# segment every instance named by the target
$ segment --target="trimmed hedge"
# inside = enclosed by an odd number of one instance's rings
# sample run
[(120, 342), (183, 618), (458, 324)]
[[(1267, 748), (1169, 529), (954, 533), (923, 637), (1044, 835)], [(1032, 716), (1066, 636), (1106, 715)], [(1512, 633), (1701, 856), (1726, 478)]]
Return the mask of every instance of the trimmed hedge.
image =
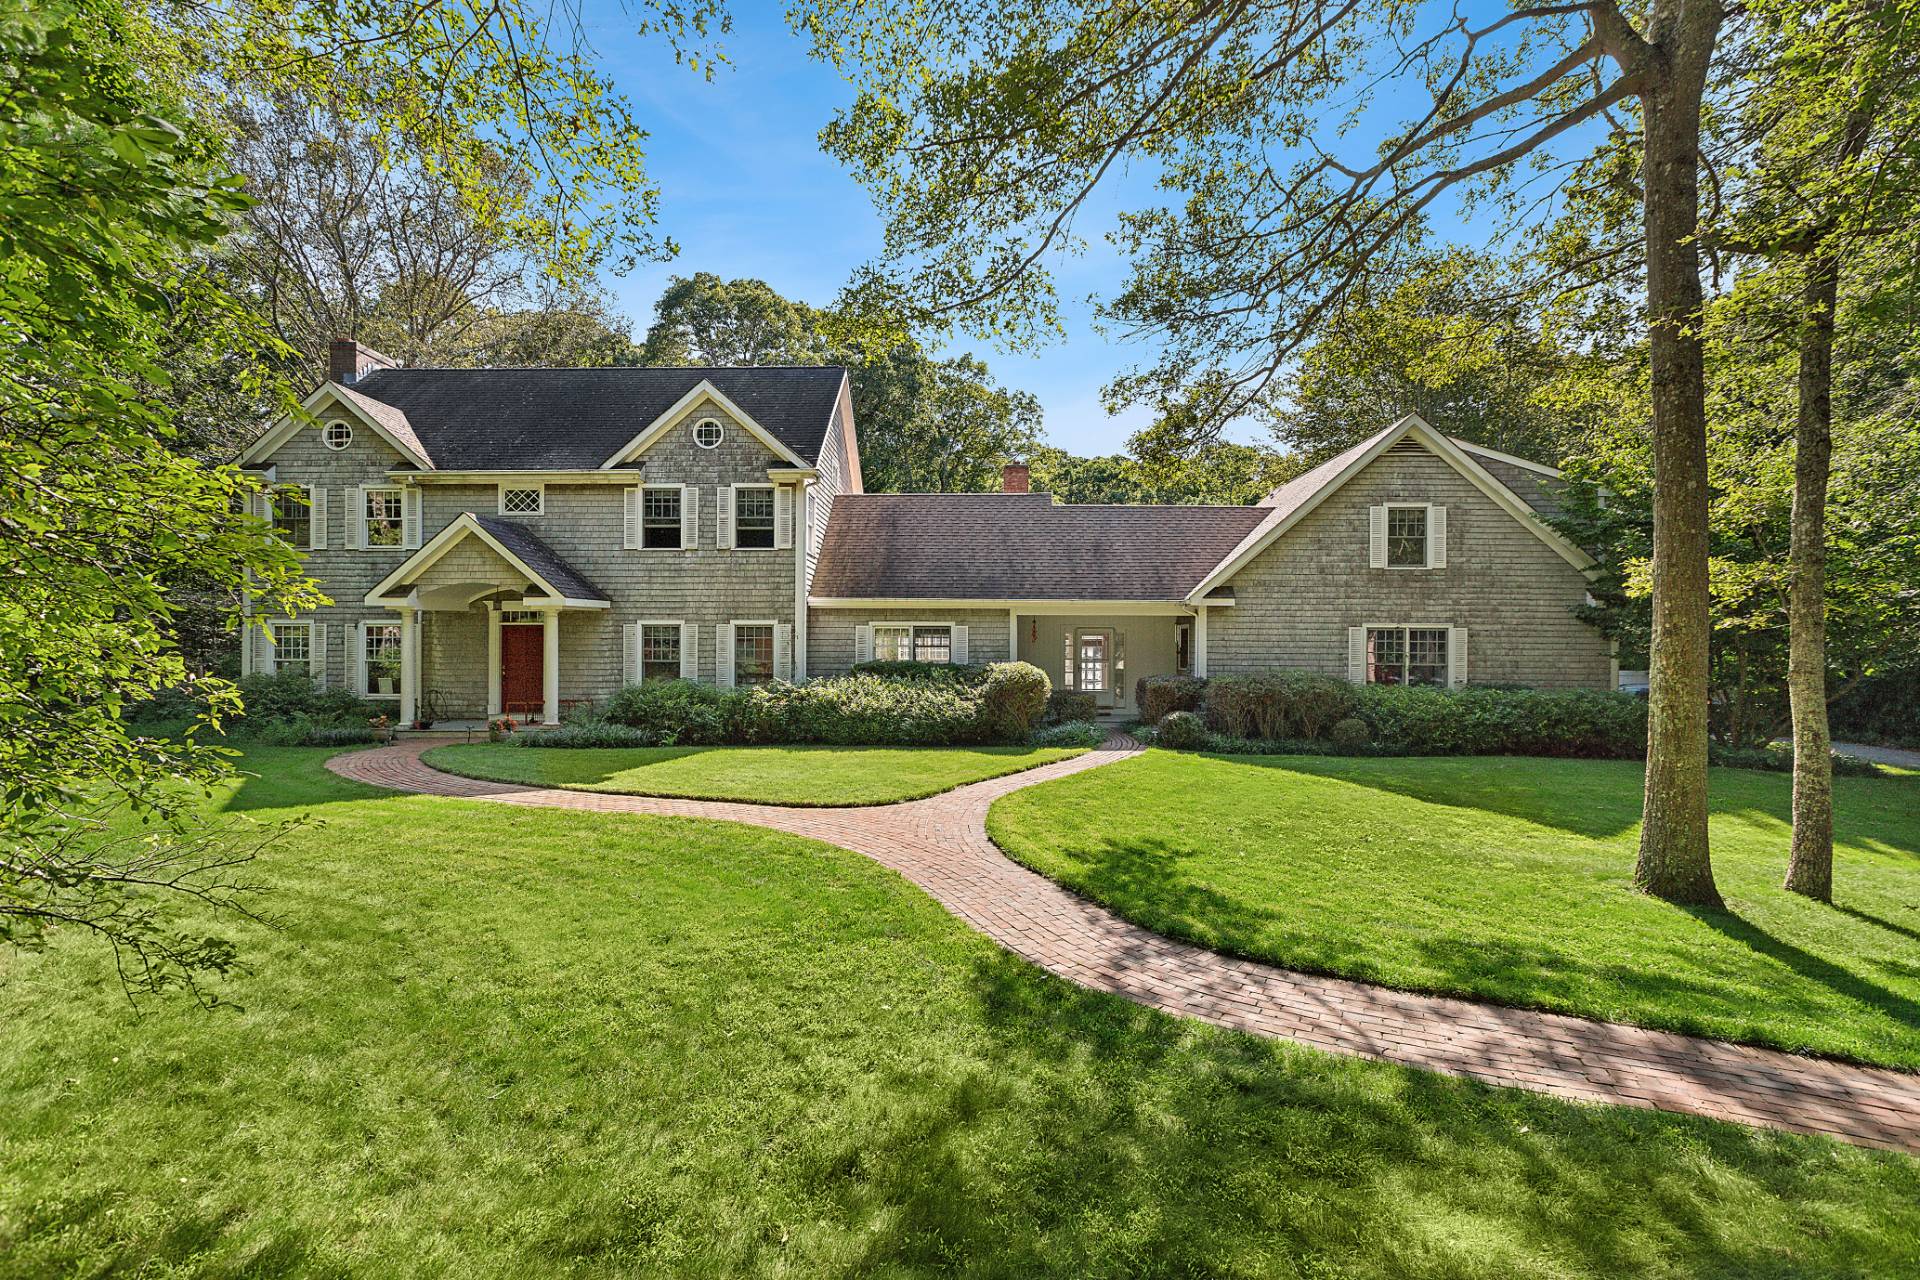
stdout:
[(1135, 682), (1134, 697), (1141, 721), (1155, 726), (1169, 713), (1175, 711), (1198, 711), (1207, 686), (1206, 681), (1194, 676), (1145, 676)]
[(1098, 747), (1105, 739), (1105, 731), (1095, 723), (1083, 720), (1068, 720), (1038, 729), (1031, 735), (1030, 744), (1036, 747)]
[(1055, 725), (1077, 722), (1091, 722), (1097, 719), (1097, 701), (1093, 694), (1072, 690), (1055, 689), (1049, 696), (1045, 722)]
[[(633, 731), (633, 738), (617, 745), (701, 745), (799, 743), (896, 746), (1026, 742), (1046, 710), (1051, 685), (1042, 670), (1022, 662), (950, 668), (920, 663), (863, 664), (857, 672), (798, 685), (779, 683), (732, 691), (686, 681), (655, 682), (623, 688), (609, 700), (601, 719)], [(562, 740), (537, 745), (602, 745)]]
[(1336, 722), (1353, 713), (1355, 687), (1342, 680), (1303, 671), (1281, 671), (1256, 675), (1223, 677), (1205, 682), (1203, 703), (1209, 728), (1232, 736), (1271, 739), (1295, 738), (1318, 739)]
[[(1791, 746), (1783, 744), (1760, 748), (1729, 748), (1711, 743), (1709, 750), (1709, 761), (1714, 766), (1792, 773), (1794, 765), (1794, 753)], [(1832, 770), (1835, 776), (1884, 776), (1884, 771), (1871, 761), (1835, 753), (1831, 755)]]
[(1215, 736), (1207, 729), (1205, 721), (1194, 711), (1172, 711), (1165, 715), (1154, 728), (1154, 740), (1157, 745), (1179, 750), (1200, 750), (1209, 749)]

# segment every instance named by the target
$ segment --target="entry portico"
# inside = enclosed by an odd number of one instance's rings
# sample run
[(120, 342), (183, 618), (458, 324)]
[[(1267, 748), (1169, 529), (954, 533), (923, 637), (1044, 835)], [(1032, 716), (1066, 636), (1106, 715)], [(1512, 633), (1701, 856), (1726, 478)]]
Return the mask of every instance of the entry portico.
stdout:
[[(419, 718), (422, 678), (421, 622), (423, 613), (444, 615), (459, 633), (461, 620), (476, 630), (484, 610), (486, 707), (489, 718), (515, 713), (531, 716), (537, 707), (542, 723), (558, 724), (561, 717), (561, 614), (610, 609), (610, 599), (522, 525), (497, 517), (466, 511), (367, 593), (364, 603), (390, 609), (399, 622), (399, 720), (403, 725)], [(470, 682), (474, 672), (448, 671), (446, 677)], [(526, 639), (528, 627), (539, 628), (538, 650)], [(530, 659), (539, 654), (536, 681)]]

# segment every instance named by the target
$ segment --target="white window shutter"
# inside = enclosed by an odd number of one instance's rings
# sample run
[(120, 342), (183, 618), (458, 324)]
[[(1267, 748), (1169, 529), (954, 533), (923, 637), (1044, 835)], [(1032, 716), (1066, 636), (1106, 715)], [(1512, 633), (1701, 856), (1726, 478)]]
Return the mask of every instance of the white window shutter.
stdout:
[(792, 679), (792, 628), (790, 624), (776, 623), (774, 627), (773, 662), (773, 675), (776, 680), (791, 683)]
[(967, 664), (969, 659), (968, 627), (963, 625), (955, 625), (950, 628), (951, 636), (950, 656), (953, 664)]
[(1449, 684), (1453, 687), (1463, 686), (1468, 681), (1468, 629), (1461, 627), (1449, 628), (1448, 646), (1449, 666)]
[(349, 648), (347, 665), (349, 686), (353, 692), (364, 697), (369, 692), (365, 664), (365, 652), (366, 622), (346, 628), (346, 635)]
[(639, 514), (641, 491), (638, 487), (630, 487), (624, 490), (623, 509), (623, 549), (637, 549), (640, 545), (639, 522)]
[(422, 491), (416, 486), (411, 486), (403, 490), (403, 550), (417, 550), (421, 547), (422, 503)]
[(873, 658), (873, 627), (869, 624), (862, 624), (855, 627), (854, 638), (854, 660), (856, 664), (871, 662)]
[(309, 488), (308, 493), (310, 504), (310, 532), (309, 549), (316, 550), (325, 549), (327, 545), (328, 519), (327, 492), (323, 487), (314, 486)]
[(699, 525), (698, 520), (699, 498), (699, 489), (694, 486), (682, 486), (681, 493), (682, 532), (682, 545), (684, 549), (697, 549), (699, 542)]
[(1383, 505), (1374, 505), (1369, 507), (1368, 563), (1370, 568), (1387, 568), (1387, 508)]
[(731, 549), (734, 544), (732, 488), (723, 484), (716, 489), (717, 502), (716, 513), (716, 546), (723, 549)]
[(1063, 633), (1063, 664), (1062, 687), (1072, 691), (1076, 686), (1076, 655), (1074, 651), (1074, 634), (1070, 625)]
[(1428, 531), (1428, 568), (1447, 568), (1447, 507), (1435, 505), (1429, 508)]
[(694, 624), (682, 622), (680, 626), (681, 647), (680, 652), (680, 674), (683, 679), (694, 680), (698, 677), (697, 644), (698, 629)]
[(1366, 631), (1364, 627), (1348, 627), (1347, 632), (1348, 648), (1347, 677), (1350, 682), (1362, 685), (1366, 680)]
[(322, 688), (327, 687), (327, 634), (330, 629), (325, 623), (315, 622), (310, 626), (310, 667), (315, 685)]
[(793, 513), (793, 490), (791, 486), (780, 485), (774, 489), (775, 507), (774, 517), (775, 523), (775, 549), (790, 549), (793, 544), (792, 535)]
[(720, 624), (715, 627), (716, 641), (716, 684), (723, 688), (730, 688), (734, 686), (734, 640), (732, 624)]
[(365, 486), (357, 486), (344, 491), (350, 501), (344, 515), (344, 545), (351, 550), (364, 550), (367, 504)]
[(239, 637), (240, 675), (245, 678), (254, 672), (253, 618), (243, 615), (240, 626)]
[(635, 621), (624, 625), (623, 659), (623, 682), (628, 685), (639, 683), (641, 678), (641, 625)]

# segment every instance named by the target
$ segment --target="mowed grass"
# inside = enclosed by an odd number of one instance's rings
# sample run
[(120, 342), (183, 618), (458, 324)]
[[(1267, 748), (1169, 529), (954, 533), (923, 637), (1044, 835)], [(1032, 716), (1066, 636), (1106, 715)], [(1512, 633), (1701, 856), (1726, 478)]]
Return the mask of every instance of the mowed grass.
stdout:
[(0, 1271), (9, 1276), (1152, 1276), (1890, 1276), (1920, 1269), (1920, 1160), (1813, 1139), (1625, 1108), (1580, 1106), (1228, 1033), (1069, 986), (997, 950), (903, 880), (844, 850), (745, 827), (381, 795), (321, 772), (322, 752), (257, 750), (232, 807), (264, 821), (310, 811), (326, 825), (297, 832), (257, 867), (282, 927), (239, 935), (257, 972), (224, 988), (242, 1011), (159, 1004), (134, 1017), (99, 950), (77, 938), (0, 961)]
[(470, 778), (591, 791), (807, 806), (848, 806), (899, 802), (940, 793), (961, 785), (1021, 771), (1081, 754), (1083, 749), (1007, 746), (904, 748), (798, 746), (569, 749), (529, 748), (493, 743), (437, 747), (424, 755), (427, 764)]
[(1788, 853), (1790, 778), (1747, 770), (1712, 771), (1712, 860), (1728, 911), (1683, 910), (1632, 891), (1643, 771), (1631, 762), (1524, 759), (1363, 759), (1214, 757), (1158, 752), (1003, 798), (990, 812), (990, 833), (1015, 858), (1155, 931), (1291, 967), (1904, 1067), (1920, 1069), (1920, 777), (1836, 780), (1836, 904), (1823, 906), (1780, 890)]

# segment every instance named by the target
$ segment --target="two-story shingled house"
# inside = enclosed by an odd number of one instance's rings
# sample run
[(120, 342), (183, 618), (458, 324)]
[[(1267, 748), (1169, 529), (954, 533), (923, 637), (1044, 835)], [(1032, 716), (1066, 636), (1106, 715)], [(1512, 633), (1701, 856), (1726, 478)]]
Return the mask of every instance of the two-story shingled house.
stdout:
[(406, 370), (349, 339), (332, 345), (330, 380), (304, 401), (309, 416), (275, 422), (239, 460), (273, 482), (265, 510), (334, 603), (300, 618), (258, 619), (243, 643), (244, 670), (299, 672), (393, 702), (399, 721), (514, 715), (554, 722), (571, 706), (601, 701), (625, 682), (681, 677), (732, 685), (834, 674), (871, 657), (979, 663), (1017, 657), (1117, 708), (1144, 675), (1308, 668), (1366, 681), (1608, 687), (1614, 678), (1609, 644), (1573, 614), (1585, 598), (1587, 557), (1539, 520), (1554, 504), (1554, 470), (1451, 439), (1410, 416), (1247, 507), (1063, 505), (1027, 489), (1025, 468), (1008, 466), (1005, 493), (865, 494), (846, 372), (836, 367)]

